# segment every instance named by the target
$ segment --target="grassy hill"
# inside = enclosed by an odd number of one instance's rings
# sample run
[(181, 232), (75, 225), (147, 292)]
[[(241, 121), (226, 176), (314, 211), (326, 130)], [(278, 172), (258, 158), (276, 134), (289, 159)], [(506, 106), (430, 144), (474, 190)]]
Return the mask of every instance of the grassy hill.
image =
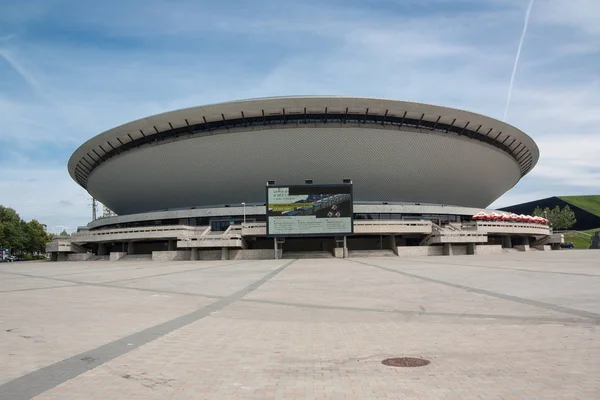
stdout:
[(600, 216), (600, 195), (586, 195), (584, 196), (564, 196), (558, 197), (562, 200), (573, 205), (591, 213), (595, 215)]
[(596, 231), (600, 231), (600, 228), (599, 228), (579, 232), (571, 231), (573, 232), (568, 232), (564, 234), (565, 242), (573, 242), (575, 248), (580, 249), (588, 249), (591, 244), (591, 236), (593, 236)]

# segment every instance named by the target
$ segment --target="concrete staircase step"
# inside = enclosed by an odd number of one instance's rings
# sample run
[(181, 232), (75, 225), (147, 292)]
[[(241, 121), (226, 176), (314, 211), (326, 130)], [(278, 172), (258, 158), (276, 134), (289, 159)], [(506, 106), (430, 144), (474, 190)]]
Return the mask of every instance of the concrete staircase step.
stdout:
[(349, 250), (348, 255), (350, 257), (362, 257), (366, 258), (371, 257), (397, 257), (393, 250), (384, 250)]
[(137, 255), (135, 254), (133, 255), (127, 255), (122, 257), (119, 261), (145, 261), (152, 260), (152, 254), (141, 254)]
[(284, 252), (282, 258), (287, 259), (303, 259), (324, 258), (332, 258), (334, 257), (331, 252), (323, 251), (299, 251), (295, 252)]

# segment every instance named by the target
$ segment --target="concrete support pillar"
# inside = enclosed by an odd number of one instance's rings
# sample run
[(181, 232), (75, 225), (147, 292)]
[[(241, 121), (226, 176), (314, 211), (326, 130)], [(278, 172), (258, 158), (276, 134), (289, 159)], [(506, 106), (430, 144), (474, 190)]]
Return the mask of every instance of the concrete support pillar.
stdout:
[(502, 236), (502, 247), (505, 248), (512, 248), (512, 241), (510, 236)]
[(349, 257), (348, 252), (347, 242), (347, 238), (345, 235), (343, 238), (343, 256), (344, 258), (348, 258)]
[(443, 255), (451, 256), (453, 255), (453, 251), (452, 244), (450, 243), (444, 243), (443, 246)]
[(468, 243), (467, 246), (467, 254), (469, 255), (473, 255), (477, 254), (477, 245), (474, 243)]
[(127, 253), (128, 255), (132, 255), (135, 254), (135, 246), (134, 242), (128, 242), (127, 245)]
[(169, 240), (168, 243), (168, 251), (173, 251), (177, 250), (177, 241), (175, 240)]
[(191, 250), (191, 260), (193, 261), (198, 260), (199, 256), (198, 252), (198, 248), (196, 247), (192, 247)]
[(229, 258), (229, 249), (226, 247), (222, 247), (221, 250), (221, 260), (228, 260)]
[(276, 259), (280, 258), (278, 256), (278, 247), (277, 238), (274, 238), (274, 254), (275, 254), (274, 258)]
[(398, 255), (398, 251), (396, 243), (396, 239), (394, 235), (391, 235), (389, 239), (389, 247), (394, 253), (394, 254)]
[(108, 255), (106, 245), (105, 243), (98, 243), (98, 245), (97, 254), (95, 255), (101, 256)]

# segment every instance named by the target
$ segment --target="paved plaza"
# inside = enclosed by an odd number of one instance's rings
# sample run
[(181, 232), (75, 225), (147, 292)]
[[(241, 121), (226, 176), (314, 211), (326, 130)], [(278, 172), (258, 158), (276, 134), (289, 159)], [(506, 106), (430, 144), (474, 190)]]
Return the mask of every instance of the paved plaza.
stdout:
[[(116, 400), (123, 399), (469, 399), (600, 399), (600, 251), (564, 251), (478, 256), (430, 257), (402, 259), (396, 257), (251, 261), (155, 262), (146, 261), (44, 262), (0, 264), (0, 400), (38, 399)], [(389, 357), (422, 357), (432, 362), (419, 368), (394, 368), (380, 362)]]

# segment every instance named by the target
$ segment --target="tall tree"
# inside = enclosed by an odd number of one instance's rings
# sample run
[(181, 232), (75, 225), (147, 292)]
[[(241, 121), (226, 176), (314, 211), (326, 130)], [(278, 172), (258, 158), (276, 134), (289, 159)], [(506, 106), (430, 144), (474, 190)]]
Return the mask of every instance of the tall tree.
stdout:
[(24, 241), (21, 219), (14, 209), (0, 206), (0, 247), (8, 249), (12, 252), (22, 250), (22, 246)]
[(46, 244), (50, 239), (43, 225), (36, 220), (26, 222), (21, 219), (14, 209), (5, 207), (0, 205), (0, 247), (7, 249), (12, 253), (27, 252), (31, 253), (38, 252), (44, 252)]
[(577, 221), (574, 213), (567, 204), (561, 211), (560, 216), (560, 228), (556, 228), (559, 229), (566, 230), (572, 228)]
[(539, 206), (534, 209), (533, 215), (542, 217), (548, 219), (553, 229), (558, 230), (563, 230), (570, 229), (576, 222), (575, 214), (568, 205), (561, 209), (558, 205), (552, 209), (547, 207), (542, 210)]
[(36, 220), (30, 220), (26, 225), (27, 239), (26, 246), (25, 250), (30, 253), (41, 252), (45, 251), (45, 246), (50, 239), (49, 235), (46, 231), (45, 226), (40, 223)]

